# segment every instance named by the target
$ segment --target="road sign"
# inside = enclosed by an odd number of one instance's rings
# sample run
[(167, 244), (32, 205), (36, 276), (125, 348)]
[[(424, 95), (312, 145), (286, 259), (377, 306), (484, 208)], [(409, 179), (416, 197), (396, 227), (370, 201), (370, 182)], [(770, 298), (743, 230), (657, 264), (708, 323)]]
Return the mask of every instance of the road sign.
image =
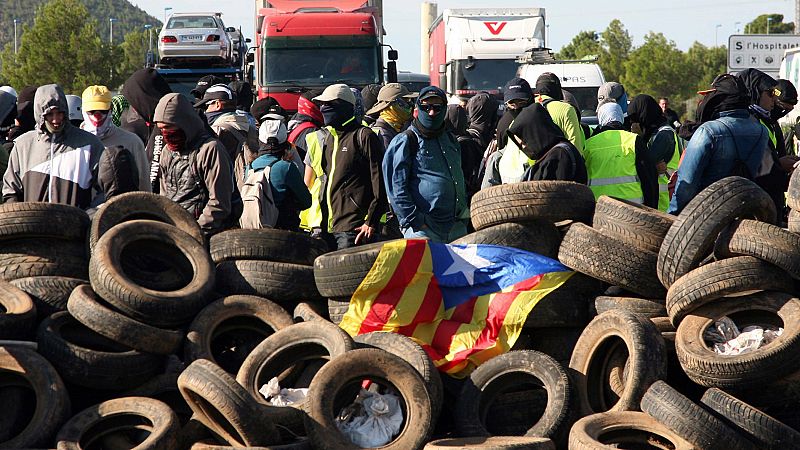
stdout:
[(800, 35), (771, 34), (769, 35), (733, 35), (729, 36), (728, 57), (728, 67), (730, 71), (737, 71), (749, 68), (755, 68), (763, 71), (778, 72), (785, 51), (791, 49), (800, 47)]

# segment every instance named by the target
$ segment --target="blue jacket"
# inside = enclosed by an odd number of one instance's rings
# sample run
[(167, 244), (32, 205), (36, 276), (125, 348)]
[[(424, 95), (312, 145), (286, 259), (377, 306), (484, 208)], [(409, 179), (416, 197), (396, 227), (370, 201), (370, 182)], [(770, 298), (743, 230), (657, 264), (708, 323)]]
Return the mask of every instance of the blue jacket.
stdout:
[(292, 196), (295, 202), (294, 205), (301, 211), (307, 209), (311, 206), (311, 196), (296, 165), (290, 161), (280, 160), (275, 156), (268, 154), (264, 154), (253, 161), (248, 169), (259, 171), (272, 164), (270, 172), (270, 183), (275, 203), (279, 210), (288, 194)]
[(769, 172), (772, 167), (772, 158), (768, 146), (768, 133), (765, 127), (751, 116), (747, 110), (735, 110), (721, 113), (720, 118), (705, 123), (699, 127), (692, 137), (684, 153), (684, 157), (678, 170), (678, 178), (668, 212), (676, 215), (702, 190), (718, 180), (732, 175), (737, 158), (742, 161), (749, 171), (751, 179)]
[(402, 228), (411, 228), (417, 232), (425, 224), (436, 234), (447, 236), (457, 219), (464, 218), (467, 208), (467, 199), (459, 145), (448, 132), (434, 139), (426, 139), (421, 136), (413, 124), (409, 129), (416, 135), (419, 143), (419, 150), (413, 155), (413, 147), (406, 133), (400, 133), (391, 142), (385, 153), (383, 161), (383, 172), (389, 200)]

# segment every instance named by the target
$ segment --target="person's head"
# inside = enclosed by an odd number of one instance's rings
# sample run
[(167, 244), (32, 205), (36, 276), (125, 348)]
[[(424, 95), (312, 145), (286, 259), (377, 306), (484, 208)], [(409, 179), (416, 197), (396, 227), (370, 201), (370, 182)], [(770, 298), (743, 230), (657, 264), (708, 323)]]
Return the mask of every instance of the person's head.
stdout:
[(508, 130), (509, 139), (517, 145), (529, 158), (538, 159), (555, 145), (566, 140), (562, 130), (555, 124), (546, 108), (537, 102), (522, 110)]
[(68, 119), (71, 124), (75, 126), (79, 126), (83, 121), (83, 114), (82, 101), (81, 97), (74, 95), (66, 95), (66, 97), (68, 108)]
[(538, 95), (542, 95), (550, 97), (556, 100), (563, 100), (563, 98), (561, 82), (558, 76), (550, 72), (544, 72), (537, 79), (534, 93)]
[(171, 93), (164, 96), (158, 103), (154, 115), (154, 121), (160, 132), (168, 149), (174, 151), (183, 151), (188, 149), (188, 145), (199, 140), (206, 132), (206, 127), (195, 109), (186, 97), (177, 93)]
[(746, 69), (736, 75), (742, 80), (748, 91), (750, 98), (751, 105), (757, 106), (768, 112), (772, 110), (776, 104), (776, 96), (774, 91), (777, 86), (777, 81), (772, 77), (757, 69)]
[(771, 112), (772, 119), (777, 120), (785, 116), (792, 111), (798, 102), (798, 93), (796, 88), (790, 80), (781, 79), (777, 81), (777, 85), (774, 91), (775, 95), (775, 106)]
[(8, 85), (3, 85), (5, 86), (0, 86), (0, 91), (2, 91), (6, 92), (10, 94), (16, 99), (18, 97), (18, 93), (17, 92), (12, 86)]
[(253, 103), (253, 92), (252, 87), (247, 81), (234, 81), (229, 84), (229, 87), (234, 95), (237, 109), (243, 111), (249, 111)]
[(468, 136), (468, 131), (469, 119), (468, 119), (466, 110), (458, 104), (447, 104), (445, 124), (448, 130), (457, 136)]
[(433, 86), (429, 86), (422, 89), (416, 102), (417, 118), (421, 126), (429, 130), (439, 130), (444, 131), (447, 101), (446, 93), (440, 88)]
[(405, 116), (405, 121), (410, 118), (413, 107), (417, 94), (409, 92), (407, 88), (401, 84), (397, 83), (389, 83), (381, 88), (378, 94), (376, 104), (366, 113), (369, 115), (379, 114), (383, 115), (384, 111), (390, 110), (391, 114), (399, 114)]
[(666, 97), (660, 97), (658, 101), (659, 105), (662, 110), (662, 111), (666, 113), (667, 109), (669, 109), (669, 99)]
[(194, 89), (191, 90), (191, 94), (198, 100), (202, 99), (207, 89), (215, 85), (224, 83), (223, 79), (214, 75), (206, 75), (199, 79)]
[(312, 123), (317, 126), (320, 127), (324, 125), (324, 119), (320, 111), (318, 104), (313, 101), (314, 98), (322, 94), (322, 90), (314, 89), (315, 90), (310, 90), (302, 94), (298, 99), (297, 107), (299, 115), (305, 116), (304, 120), (308, 120), (309, 117)]
[(249, 111), (259, 125), (263, 118), (269, 114), (274, 114), (284, 116), (286, 115), (284, 108), (282, 108), (277, 100), (272, 97), (266, 97), (262, 99), (254, 102)]
[(355, 110), (356, 100), (355, 96), (347, 84), (335, 84), (327, 87), (322, 94), (312, 100), (320, 104), (320, 110), (326, 126), (331, 126), (336, 129), (340, 129), (355, 122)]
[(147, 68), (136, 71), (126, 80), (121, 92), (133, 110), (146, 122), (151, 124), (155, 122), (153, 119), (154, 112), (160, 100), (166, 95), (172, 92), (170, 87), (166, 80), (159, 72), (152, 68)]
[(365, 110), (368, 116), (372, 116), (374, 115), (369, 113), (379, 100), (379, 95), (383, 85), (377, 84), (369, 84), (362, 89), (361, 93)]
[(621, 107), (624, 113), (628, 113), (628, 97), (623, 85), (616, 82), (606, 82), (598, 88), (597, 101), (598, 99), (598, 110), (604, 103), (615, 102)]
[(528, 81), (522, 78), (513, 78), (506, 83), (503, 92), (505, 105), (507, 109), (514, 111), (520, 110), (533, 102), (533, 92)]
[(287, 148), (288, 133), (287, 128), (282, 116), (276, 115), (268, 115), (262, 121), (259, 127), (259, 138), (261, 150), (271, 153), (284, 153)]
[(728, 74), (721, 74), (715, 78), (711, 84), (711, 89), (700, 91), (697, 93), (703, 96), (697, 107), (696, 116), (696, 122), (699, 124), (718, 118), (720, 113), (740, 109), (747, 109), (750, 102), (750, 96), (747, 87), (744, 82), (740, 77)]
[(194, 104), (194, 108), (203, 109), (207, 113), (211, 113), (236, 108), (234, 95), (230, 88), (224, 84), (218, 84), (210, 87), (205, 91), (202, 99)]
[(611, 125), (615, 123), (621, 125), (624, 123), (624, 114), (621, 107), (615, 102), (609, 102), (600, 106), (597, 112), (598, 124), (602, 127)]
[(16, 97), (7, 92), (0, 90), (0, 136), (6, 137), (9, 130), (14, 126), (17, 115), (16, 101)]
[(639, 134), (648, 135), (660, 126), (665, 124), (666, 120), (661, 109), (656, 101), (652, 96), (646, 95), (638, 95), (632, 99), (628, 109), (628, 116), (631, 122), (633, 131)]
[(106, 86), (94, 85), (86, 88), (82, 94), (82, 105), (83, 129), (97, 135), (101, 135), (103, 131), (108, 129), (112, 122), (110, 119), (110, 113), (112, 106), (112, 97), (110, 92)]
[(51, 134), (56, 134), (61, 132), (68, 126), (69, 112), (66, 96), (65, 96), (61, 87), (56, 84), (50, 84), (41, 86), (37, 88), (34, 99), (34, 116), (39, 130)]

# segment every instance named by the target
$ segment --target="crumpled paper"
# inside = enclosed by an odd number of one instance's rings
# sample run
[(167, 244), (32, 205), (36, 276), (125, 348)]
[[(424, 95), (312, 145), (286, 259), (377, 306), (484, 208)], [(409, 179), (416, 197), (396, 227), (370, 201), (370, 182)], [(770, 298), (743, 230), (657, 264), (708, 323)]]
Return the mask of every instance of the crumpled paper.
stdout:
[(280, 388), (278, 377), (273, 377), (270, 381), (259, 389), (259, 393), (273, 406), (283, 407), (302, 402), (306, 397), (308, 392), (307, 388), (294, 389), (292, 388)]
[(782, 334), (783, 328), (772, 329), (768, 328), (767, 329), (757, 326), (749, 326), (740, 331), (734, 322), (726, 316), (715, 322), (714, 326), (707, 329), (704, 333), (704, 339), (709, 342), (714, 344), (714, 351), (718, 354), (728, 356), (733, 356), (750, 353), (773, 341)]

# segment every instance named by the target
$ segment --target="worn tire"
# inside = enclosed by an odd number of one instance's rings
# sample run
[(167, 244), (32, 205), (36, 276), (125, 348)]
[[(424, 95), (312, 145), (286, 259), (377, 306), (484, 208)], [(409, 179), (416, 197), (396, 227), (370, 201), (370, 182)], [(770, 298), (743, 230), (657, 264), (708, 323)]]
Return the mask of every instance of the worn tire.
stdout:
[(75, 289), (68, 300), (67, 309), (74, 318), (88, 328), (98, 334), (121, 344), (142, 352), (166, 355), (175, 353), (180, 347), (183, 342), (184, 335), (181, 331), (157, 328), (130, 318), (113, 309), (95, 294), (89, 285), (82, 285)]
[(595, 205), (594, 195), (586, 185), (564, 181), (532, 181), (495, 186), (479, 191), (472, 199), (470, 210), (472, 224), (477, 231), (492, 226), (510, 222), (523, 223), (539, 220), (554, 223), (569, 220), (591, 223)]
[(349, 308), (350, 301), (350, 297), (346, 297), (344, 298), (331, 298), (327, 299), (328, 310), (328, 314), (331, 322), (337, 325), (340, 324), (344, 316), (347, 312)]
[(557, 258), (558, 251), (561, 241), (561, 235), (553, 224), (543, 221), (538, 221), (531, 223), (522, 224), (516, 223), (506, 223), (482, 229), (453, 241), (451, 244), (462, 245), (476, 244), (501, 246), (514, 248), (534, 253), (551, 258)]
[[(61, 425), (70, 417), (70, 404), (66, 388), (61, 378), (53, 366), (42, 356), (35, 351), (19, 346), (5, 346), (0, 348), (0, 373), (4, 374), (4, 382), (0, 383), (0, 388), (7, 383), (15, 384), (21, 378), (28, 387), (34, 391), (36, 399), (33, 413), (29, 421), (22, 430), (4, 440), (0, 440), (0, 448), (10, 448), (14, 449), (51, 446), (51, 439)], [(4, 397), (3, 404), (4, 414), (8, 413), (11, 406)]]
[(12, 280), (10, 283), (30, 295), (36, 305), (37, 315), (41, 318), (46, 317), (56, 312), (66, 310), (67, 301), (73, 290), (77, 287), (83, 284), (89, 284), (88, 279), (82, 279), (53, 276), (44, 276), (42, 277), (31, 277)]
[(90, 222), (88, 215), (81, 209), (73, 206), (42, 202), (15, 202), (0, 205), (0, 240), (23, 238), (55, 238), (80, 242), (84, 242)]
[(439, 439), (431, 442), (426, 445), (423, 450), (450, 450), (454, 449), (473, 450), (555, 450), (556, 446), (551, 440), (546, 438), (526, 437), (503, 436), (501, 437), (468, 437)]
[(314, 450), (307, 437), (298, 437), (293, 442), (276, 445), (252, 447), (253, 446), (244, 447), (232, 446), (217, 444), (210, 441), (203, 441), (194, 443), (189, 450)]
[(652, 208), (604, 195), (597, 200), (593, 224), (594, 228), (606, 235), (623, 241), (643, 250), (658, 253), (665, 236), (674, 221), (675, 217)]
[(787, 225), (790, 232), (796, 233), (800, 233), (800, 211), (793, 209), (789, 211)]
[(0, 281), (0, 339), (17, 340), (23, 340), (28, 339), (35, 328), (37, 315), (35, 306), (30, 296), (26, 293), (8, 282)]
[(293, 312), (293, 317), (296, 321), (301, 322), (316, 321), (314, 320), (328, 321), (328, 314), (326, 306), (327, 301), (322, 302), (318, 301), (313, 302), (300, 302), (295, 308)]
[(44, 276), (61, 276), (86, 279), (88, 275), (88, 259), (84, 247), (80, 242), (63, 240), (53, 238), (43, 239), (26, 238), (9, 241), (0, 241), (0, 279), (10, 281), (21, 278)]
[(162, 358), (156, 355), (139, 352), (112, 341), (88, 329), (66, 312), (60, 312), (52, 315), (41, 323), (37, 332), (38, 351), (54, 365), (64, 380), (79, 386), (104, 390), (120, 390), (135, 387), (158, 373), (162, 365)]
[[(129, 442), (142, 450), (177, 450), (177, 437), (180, 427), (176, 414), (165, 404), (157, 400), (141, 397), (126, 397), (109, 400), (86, 409), (75, 415), (62, 427), (57, 436), (58, 450), (79, 450), (100, 444), (105, 437), (104, 428), (109, 428), (116, 433), (122, 433), (145, 429), (149, 430), (149, 436), (141, 442)], [(147, 423), (147, 428), (142, 428), (142, 422)], [(123, 417), (129, 417), (126, 421)]]
[[(321, 450), (357, 449), (338, 429), (335, 420), (341, 408), (349, 404), (358, 392), (362, 380), (367, 379), (379, 380), (379, 383), (392, 385), (404, 405), (404, 426), (396, 438), (381, 448), (387, 450), (422, 449), (433, 429), (433, 422), (430, 399), (424, 382), (417, 371), (409, 364), (398, 357), (379, 349), (358, 349), (334, 358), (319, 371), (310, 386), (306, 401), (308, 414), (305, 418), (305, 426), (313, 446)], [(352, 392), (352, 397), (346, 395), (343, 391)]]
[(311, 266), (316, 258), (329, 250), (325, 241), (312, 237), (306, 233), (264, 228), (266, 229), (237, 229), (225, 231), (210, 237), (210, 251), (212, 259), (215, 264), (229, 260), (261, 260), (292, 264), (306, 265)]
[(687, 314), (691, 314), (696, 309), (725, 296), (756, 290), (773, 290), (781, 292), (790, 292), (794, 290), (794, 282), (786, 272), (771, 264), (750, 256), (745, 256), (726, 259), (708, 264), (693, 270), (675, 281), (668, 291), (666, 303), (668, 314), (673, 324), (677, 326)]
[(786, 195), (786, 201), (787, 205), (793, 210), (800, 210), (800, 175), (797, 175), (793, 172), (790, 178), (789, 184)]
[[(651, 383), (666, 377), (667, 356), (664, 342), (654, 324), (646, 318), (624, 311), (609, 311), (594, 318), (581, 335), (575, 347), (569, 366), (573, 371), (580, 410), (583, 415), (609, 411), (623, 411), (638, 410), (640, 400)], [(607, 393), (607, 384), (609, 379), (603, 376), (612, 368), (609, 364), (613, 350), (623, 345), (628, 354), (628, 371), (622, 395), (609, 397)]]
[(203, 234), (197, 222), (191, 214), (178, 204), (164, 196), (146, 192), (137, 191), (118, 195), (103, 204), (94, 215), (89, 232), (89, 248), (93, 250), (98, 240), (108, 231), (115, 226), (131, 220), (151, 220), (174, 226), (188, 234), (200, 244), (204, 244)]
[(692, 402), (662, 381), (656, 381), (649, 388), (642, 399), (641, 404), (642, 410), (691, 444), (701, 449), (708, 450), (756, 450), (755, 446), (743, 436), (727, 425), (702, 407)]
[(580, 223), (574, 223), (565, 236), (559, 251), (559, 261), (571, 268), (587, 275), (624, 288), (643, 296), (651, 298), (662, 297), (666, 291), (656, 277), (656, 266), (657, 254), (639, 249), (633, 249), (626, 243), (604, 235), (590, 227)]
[(767, 450), (800, 449), (800, 433), (759, 410), (719, 389), (709, 388), (703, 396), (701, 402), (748, 434), (756, 440), (760, 448)]
[(796, 279), (800, 279), (800, 236), (784, 229), (767, 223), (750, 220), (742, 220), (734, 224), (721, 234), (717, 247), (719, 255), (725, 258), (733, 256), (750, 256), (755, 257), (779, 267), (787, 272)]
[[(188, 234), (173, 226), (154, 221), (134, 220), (117, 225), (102, 236), (96, 245), (90, 263), (89, 275), (92, 287), (99, 296), (130, 317), (160, 327), (170, 327), (179, 326), (191, 320), (209, 301), (214, 288), (215, 274), (211, 260), (205, 248)], [(180, 277), (177, 289), (163, 290), (151, 288), (147, 279), (139, 278), (133, 281), (126, 271), (125, 262), (137, 254), (147, 254), (175, 270)]]
[[(218, 300), (205, 307), (195, 318), (189, 327), (186, 337), (184, 352), (184, 361), (188, 363), (198, 359), (205, 359), (213, 362), (235, 376), (247, 356), (259, 343), (272, 334), (293, 324), (293, 320), (285, 310), (278, 305), (264, 298), (252, 296), (230, 296)], [(250, 338), (246, 342), (238, 341), (233, 349), (225, 349), (235, 354), (224, 364), (216, 359), (212, 343), (223, 334), (236, 330), (248, 332), (243, 338)]]
[(680, 450), (695, 450), (694, 446), (665, 426), (646, 414), (632, 411), (619, 411), (594, 414), (583, 418), (576, 422), (570, 431), (569, 440), (569, 450), (602, 450), (614, 448), (658, 448)]
[(235, 446), (265, 446), (280, 442), (280, 437), (274, 425), (264, 413), (266, 407), (261, 407), (251, 395), (228, 374), (218, 366), (208, 360), (196, 360), (185, 369), (178, 378), (178, 387), (182, 395), (195, 413), (195, 418), (227, 442)]
[(590, 306), (593, 298), (603, 292), (603, 282), (589, 276), (576, 272), (562, 285), (541, 299), (527, 317), (524, 328), (529, 329), (576, 327), (584, 327), (591, 321)]
[(366, 276), (375, 262), (385, 242), (379, 242), (332, 252), (318, 257), (314, 263), (314, 279), (320, 294), (327, 298), (339, 298), (343, 297), (350, 298)]
[(775, 205), (767, 193), (751, 181), (741, 177), (728, 177), (714, 183), (699, 193), (683, 210), (667, 233), (658, 256), (657, 274), (664, 286), (668, 288), (679, 278), (698, 266), (710, 253), (719, 234), (735, 219), (753, 217), (766, 222), (774, 223), (776, 219)]
[[(800, 300), (791, 295), (771, 292), (766, 292), (744, 297), (729, 298), (712, 303), (696, 310), (685, 318), (678, 327), (676, 338), (676, 352), (681, 365), (688, 376), (696, 383), (706, 387), (731, 388), (741, 389), (760, 386), (800, 370), (800, 359), (795, 357), (800, 351)], [(768, 345), (751, 352), (734, 356), (719, 355), (706, 345), (703, 336), (704, 331), (725, 315), (737, 319), (736, 313), (746, 323), (770, 323), (775, 327), (783, 325), (784, 332)], [(758, 317), (765, 313), (776, 315), (781, 319)], [(748, 315), (756, 318), (748, 322)]]
[(255, 295), (268, 298), (282, 306), (291, 309), (300, 301), (311, 300), (321, 298), (315, 283), (313, 268), (302, 265), (253, 260), (238, 260), (236, 261), (225, 261), (218, 264), (216, 270), (218, 291), (226, 295)]
[[(542, 353), (533, 351), (514, 351), (493, 358), (479, 366), (464, 383), (457, 401), (455, 412), (456, 427), (460, 436), (488, 436), (492, 434), (486, 427), (486, 415), (496, 395), (503, 392), (511, 392), (533, 379), (535, 387), (541, 385), (547, 394), (547, 403), (542, 416), (525, 431), (524, 436), (550, 438), (557, 442), (565, 440), (571, 423), (573, 396), (572, 386), (566, 371), (552, 358)], [(511, 420), (516, 412), (507, 410), (507, 420)]]
[(597, 315), (613, 310), (621, 310), (633, 313), (648, 318), (662, 317), (666, 316), (666, 308), (664, 304), (664, 300), (624, 297), (597, 296), (594, 300), (594, 310)]

